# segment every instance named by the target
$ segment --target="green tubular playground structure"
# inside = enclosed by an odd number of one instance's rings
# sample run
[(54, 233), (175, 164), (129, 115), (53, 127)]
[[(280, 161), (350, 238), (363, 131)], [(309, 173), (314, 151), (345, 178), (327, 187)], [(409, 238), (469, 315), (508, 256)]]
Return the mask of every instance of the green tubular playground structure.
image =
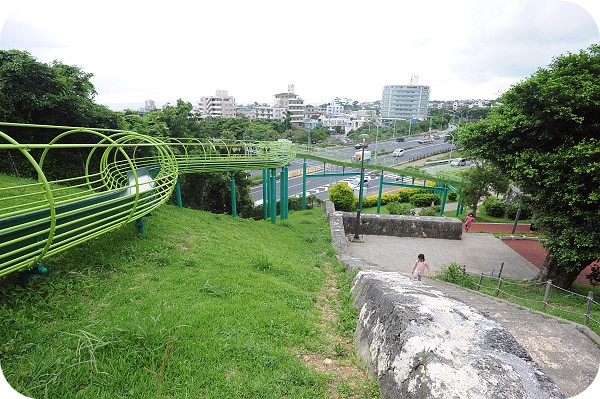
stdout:
[[(157, 138), (129, 131), (7, 123), (0, 123), (0, 153), (5, 153), (10, 165), (15, 165), (15, 158), (24, 157), (37, 175), (37, 182), (23, 179), (22, 184), (0, 185), (0, 276), (37, 267), (40, 272), (44, 273), (43, 259), (118, 228), (130, 222), (143, 223), (141, 218), (159, 207), (170, 198), (180, 174), (263, 169), (271, 169), (288, 165), (296, 156), (295, 146), (287, 142), (248, 142), (221, 140), (202, 141), (194, 139)], [(74, 159), (81, 160), (81, 175), (51, 179), (44, 173), (44, 164), (55, 162), (52, 156), (56, 151), (73, 153)], [(52, 138), (48, 143), (20, 143), (11, 136), (33, 137), (36, 133), (44, 132)]]

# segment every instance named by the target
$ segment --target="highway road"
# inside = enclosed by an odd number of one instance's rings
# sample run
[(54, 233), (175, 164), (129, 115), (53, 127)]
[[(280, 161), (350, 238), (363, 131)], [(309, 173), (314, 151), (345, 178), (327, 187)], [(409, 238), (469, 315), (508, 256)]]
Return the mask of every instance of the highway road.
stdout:
[[(404, 142), (397, 142), (393, 140), (383, 141), (370, 144), (366, 149), (372, 151), (373, 162), (381, 164), (390, 165), (405, 163), (412, 159), (420, 158), (426, 155), (445, 150), (450, 150), (452, 143), (446, 143), (443, 136), (430, 144), (420, 144), (416, 141), (423, 137), (419, 135), (406, 138)], [(328, 168), (327, 173), (354, 173), (354, 175), (330, 177), (315, 177), (307, 178), (306, 196), (314, 194), (321, 199), (328, 199), (328, 188), (338, 182), (349, 182), (357, 177), (361, 168), (344, 168), (333, 165)], [(308, 173), (317, 168), (316, 174), (322, 173), (323, 163), (314, 160), (297, 158), (289, 166), (288, 192), (290, 196), (302, 196), (302, 173), (303, 163), (306, 162)], [(331, 156), (337, 159), (351, 159), (357, 149), (350, 145), (346, 147), (331, 149)], [(379, 186), (379, 176), (371, 176), (371, 180), (367, 183), (366, 196), (377, 195)], [(251, 188), (251, 196), (256, 204), (263, 204), (262, 184)], [(401, 177), (386, 172), (384, 176), (385, 182), (396, 181)], [(392, 157), (391, 152), (398, 148), (406, 149), (404, 155), (400, 157)], [(386, 149), (386, 155), (378, 155), (375, 160), (375, 151), (380, 151)], [(442, 135), (456, 128), (452, 126), (439, 134)], [(280, 199), (279, 181), (277, 181), (277, 199)], [(387, 187), (388, 191), (398, 190)], [(364, 173), (368, 174), (368, 170)], [(386, 188), (384, 185), (384, 193)]]

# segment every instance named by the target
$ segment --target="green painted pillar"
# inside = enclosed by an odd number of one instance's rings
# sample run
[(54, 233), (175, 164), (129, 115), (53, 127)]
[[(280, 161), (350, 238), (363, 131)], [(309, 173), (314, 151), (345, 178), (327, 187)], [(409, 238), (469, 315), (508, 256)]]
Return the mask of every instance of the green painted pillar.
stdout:
[(288, 167), (284, 166), (281, 171), (280, 178), (280, 219), (283, 220), (287, 219), (288, 215)]
[(276, 207), (277, 203), (276, 198), (276, 169), (270, 169), (270, 177), (269, 192), (270, 196), (269, 203), (269, 211), (272, 224), (276, 223), (277, 211)]
[(262, 180), (263, 202), (263, 220), (267, 219), (269, 215), (268, 210), (268, 205), (269, 201), (268, 200), (268, 185), (269, 181), (268, 176), (268, 170), (263, 168), (262, 173)]
[(380, 175), (379, 188), (378, 194), (377, 209), (377, 214), (380, 214), (381, 202), (382, 198), (382, 194), (384, 175), (384, 171), (382, 170)]
[(447, 191), (448, 191), (447, 187), (444, 187), (442, 192), (441, 195), (441, 204), (440, 215), (438, 216), (443, 216), (445, 208), (446, 199), (447, 195)]
[(306, 171), (307, 173), (306, 159), (304, 159), (303, 168), (303, 178), (302, 185), (303, 183), (302, 198), (302, 210), (306, 210)]
[(235, 172), (231, 172), (230, 177), (231, 197), (232, 216), (237, 218), (237, 213), (236, 204), (237, 200), (236, 195), (236, 189), (234, 173)]
[(175, 188), (176, 200), (177, 206), (181, 208), (182, 206), (182, 202), (180, 185), (179, 178), (178, 178), (176, 182)]

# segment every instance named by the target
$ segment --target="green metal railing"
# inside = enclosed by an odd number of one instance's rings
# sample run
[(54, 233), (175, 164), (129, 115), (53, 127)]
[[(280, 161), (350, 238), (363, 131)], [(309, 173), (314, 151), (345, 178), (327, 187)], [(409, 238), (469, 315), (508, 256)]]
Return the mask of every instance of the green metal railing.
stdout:
[[(5, 123), (0, 123), (0, 151), (15, 165), (15, 159), (22, 157), (37, 176), (37, 183), (23, 178), (19, 183), (0, 185), (0, 276), (34, 267), (45, 258), (73, 247), (132, 221), (139, 221), (170, 198), (180, 174), (276, 168), (289, 164), (296, 156), (295, 145), (285, 142), (249, 142), (220, 140), (201, 141), (196, 139), (157, 138), (129, 131)], [(53, 170), (57, 169), (54, 151), (70, 151), (82, 159), (81, 172), (79, 176), (49, 179), (44, 170), (44, 165), (54, 162)], [(47, 143), (19, 142), (6, 132), (10, 130), (13, 136), (23, 132), (52, 132), (53, 138)]]

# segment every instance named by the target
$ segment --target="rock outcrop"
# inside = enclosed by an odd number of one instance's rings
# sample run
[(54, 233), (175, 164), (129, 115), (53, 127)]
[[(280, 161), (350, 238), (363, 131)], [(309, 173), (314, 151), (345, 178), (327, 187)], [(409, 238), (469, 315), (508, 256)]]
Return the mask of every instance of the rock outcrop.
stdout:
[(505, 328), (496, 321), (471, 306), (450, 297), (428, 285), (393, 272), (361, 271), (355, 278), (352, 291), (355, 297), (355, 305), (359, 310), (357, 337), (359, 354), (369, 366), (371, 373), (379, 380), (381, 398), (541, 398), (564, 398), (563, 394)]

